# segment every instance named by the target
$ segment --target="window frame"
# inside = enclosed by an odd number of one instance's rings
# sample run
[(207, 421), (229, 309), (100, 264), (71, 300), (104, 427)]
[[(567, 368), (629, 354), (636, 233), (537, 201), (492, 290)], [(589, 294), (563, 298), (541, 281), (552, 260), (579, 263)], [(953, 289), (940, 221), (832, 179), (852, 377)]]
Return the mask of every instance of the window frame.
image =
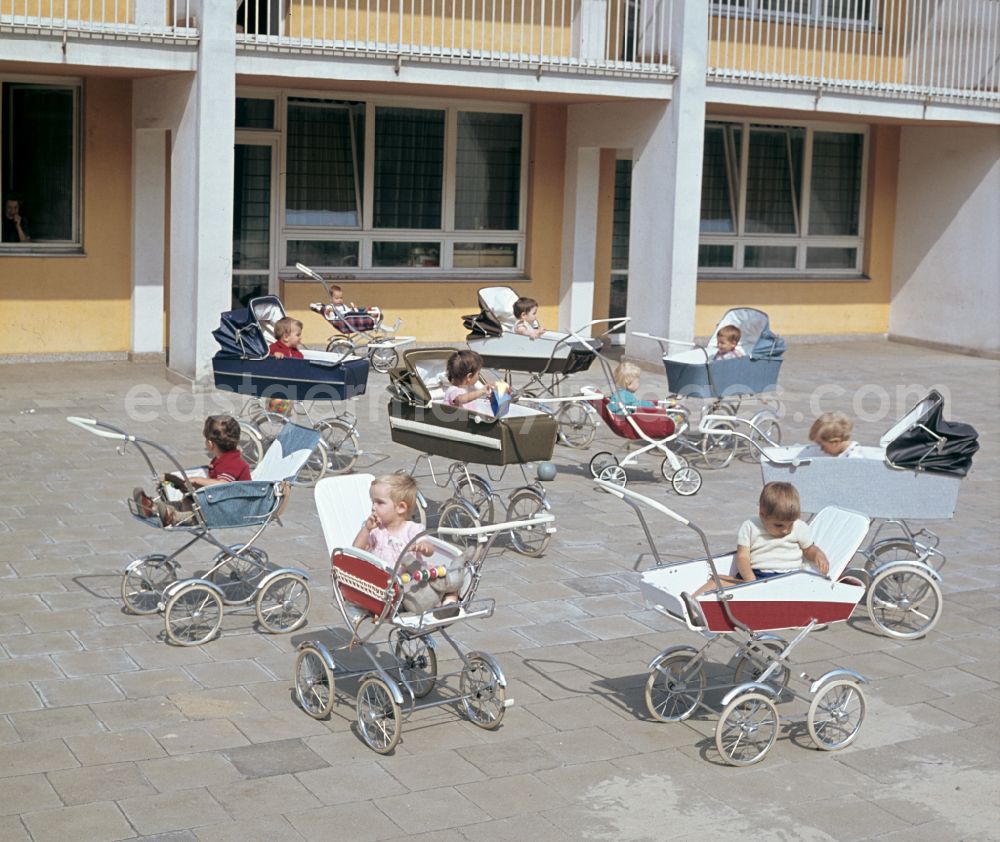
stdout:
[[(0, 73), (0, 102), (3, 87), (9, 85), (71, 90), (72, 94), (71, 200), (71, 238), (59, 240), (39, 240), (34, 237), (27, 243), (0, 242), (0, 255), (13, 256), (47, 256), (63, 254), (78, 255), (83, 253), (83, 173), (82, 150), (84, 98), (82, 77), (58, 77)], [(2, 178), (5, 167), (0, 163), (0, 199), (4, 199), (12, 189)], [(6, 113), (0, 107), (0, 138), (6, 130)], [(30, 212), (26, 214), (29, 224), (33, 216)]]
[[(838, 23), (866, 29), (877, 29), (881, 11), (880, 0), (868, 0), (869, 7), (868, 16), (834, 15), (823, 14), (824, 5), (831, 0), (808, 0), (809, 6), (808, 12), (802, 13), (779, 9), (761, 8), (761, 3), (767, 0), (711, 0), (709, 14), (752, 18), (765, 21), (786, 22), (809, 25), (821, 25), (825, 23)], [(832, 0), (834, 2), (842, 2), (848, 9), (852, 3), (861, 4), (865, 0)]]
[[(356, 277), (367, 280), (428, 279), (438, 280), (480, 278), (520, 278), (525, 273), (530, 126), (530, 105), (526, 104), (361, 94), (349, 92), (304, 90), (284, 91), (275, 94), (239, 87), (236, 95), (249, 98), (277, 98), (276, 131), (279, 135), (278, 248), (275, 264), (279, 277), (293, 279), (297, 275), (294, 265), (286, 263), (289, 239), (359, 242), (359, 266), (310, 267), (348, 279)], [(289, 100), (294, 98), (365, 103), (364, 161), (361, 224), (356, 228), (286, 224), (288, 145), (287, 119)], [(442, 227), (438, 229), (374, 228), (375, 112), (378, 107), (431, 109), (445, 111), (444, 154), (442, 197)], [(456, 229), (455, 224), (455, 195), (459, 112), (519, 114), (521, 118), (521, 147), (518, 224), (517, 230), (475, 229)], [(438, 266), (373, 267), (373, 242), (425, 242), (440, 242)], [(515, 244), (517, 253), (514, 267), (454, 267), (454, 246), (459, 243)]]
[[(735, 184), (736, 230), (732, 233), (699, 233), (698, 246), (734, 246), (733, 265), (712, 267), (699, 265), (697, 270), (699, 279), (738, 280), (758, 280), (762, 278), (825, 279), (862, 279), (867, 243), (866, 232), (869, 185), (870, 127), (866, 125), (771, 119), (763, 117), (713, 115), (706, 116), (703, 132), (722, 124), (736, 124), (740, 126), (742, 140), (739, 156), (739, 181)], [(804, 130), (800, 194), (794, 198), (798, 205), (799, 234), (749, 234), (745, 232), (749, 151), (752, 127), (783, 127)], [(862, 152), (859, 176), (858, 231), (857, 235), (812, 235), (808, 233), (810, 219), (814, 137), (816, 133), (841, 133), (862, 135)], [(745, 251), (747, 246), (796, 247), (795, 266), (786, 268), (745, 267)], [(821, 268), (807, 268), (806, 263), (809, 248), (856, 248), (855, 266), (841, 269)]]

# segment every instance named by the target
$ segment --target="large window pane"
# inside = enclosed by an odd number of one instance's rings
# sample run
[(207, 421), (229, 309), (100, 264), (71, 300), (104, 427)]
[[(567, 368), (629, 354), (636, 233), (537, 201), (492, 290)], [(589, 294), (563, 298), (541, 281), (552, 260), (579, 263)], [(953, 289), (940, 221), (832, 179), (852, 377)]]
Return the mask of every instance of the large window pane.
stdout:
[(20, 209), (28, 235), (35, 241), (72, 241), (78, 239), (74, 230), (75, 130), (74, 109), (75, 89), (23, 84), (3, 84), (2, 144), (3, 150), (2, 188), (5, 195), (13, 194), (21, 201)]
[(802, 152), (805, 133), (803, 129), (752, 127), (750, 132), (745, 227), (746, 233), (759, 233), (794, 234), (799, 232), (799, 216), (798, 197), (800, 193)]
[(286, 218), (286, 225), (346, 227), (358, 227), (361, 223), (361, 207), (364, 137), (364, 104), (297, 100), (293, 98), (288, 103)]
[(787, 269), (795, 268), (797, 251), (796, 246), (746, 246), (744, 254), (744, 266), (748, 268), (764, 268)]
[(372, 246), (373, 258), (373, 267), (438, 267), (440, 263), (440, 243), (434, 242), (374, 242)]
[(517, 230), (519, 226), (522, 120), (521, 114), (496, 114), (473, 112), (459, 112), (455, 204), (455, 227), (459, 230)]
[(700, 226), (701, 233), (734, 233), (736, 229), (736, 197), (739, 181), (738, 163), (740, 156), (741, 128), (734, 126), (708, 126), (705, 131)]
[(237, 97), (236, 102), (236, 115), (235, 122), (236, 128), (257, 129), (274, 129), (274, 100)]
[(707, 244), (703, 244), (699, 246), (698, 259), (698, 264), (699, 268), (733, 268), (735, 247), (731, 245)]
[(857, 262), (857, 249), (846, 247), (812, 247), (807, 249), (806, 265), (807, 269), (827, 269), (846, 270), (855, 269)]
[(271, 146), (236, 144), (234, 150), (233, 252), (232, 257), (234, 270), (268, 270), (270, 266), (271, 170)]
[(859, 134), (816, 132), (813, 138), (813, 155), (810, 204), (809, 233), (817, 235), (858, 235), (859, 229), (862, 159), (863, 153), (863, 136)]
[(611, 266), (612, 270), (627, 270), (629, 258), (629, 239), (632, 163), (632, 159), (617, 159), (616, 166), (613, 216)]
[(287, 244), (286, 265), (293, 266), (297, 263), (302, 263), (312, 268), (321, 267), (355, 267), (359, 265), (359, 241), (289, 240)]
[(458, 268), (515, 268), (517, 264), (517, 245), (512, 243), (507, 244), (493, 243), (455, 243), (453, 250), (453, 267)]
[(445, 112), (439, 109), (376, 108), (374, 200), (374, 224), (376, 228), (437, 229), (442, 228), (442, 202)]

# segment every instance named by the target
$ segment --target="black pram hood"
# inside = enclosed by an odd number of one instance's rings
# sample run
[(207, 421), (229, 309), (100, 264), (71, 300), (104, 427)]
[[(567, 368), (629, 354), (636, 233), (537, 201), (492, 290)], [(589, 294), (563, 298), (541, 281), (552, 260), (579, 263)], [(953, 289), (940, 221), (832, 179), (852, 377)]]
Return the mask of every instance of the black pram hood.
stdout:
[(963, 477), (969, 472), (973, 456), (979, 448), (977, 431), (969, 424), (944, 420), (944, 401), (938, 392), (931, 392), (928, 398), (932, 400), (930, 408), (913, 424), (887, 445), (886, 456), (890, 464), (898, 467)]
[(223, 358), (250, 359), (261, 359), (268, 356), (268, 345), (258, 324), (249, 310), (244, 308), (221, 313), (220, 326), (212, 333), (221, 348), (216, 356)]

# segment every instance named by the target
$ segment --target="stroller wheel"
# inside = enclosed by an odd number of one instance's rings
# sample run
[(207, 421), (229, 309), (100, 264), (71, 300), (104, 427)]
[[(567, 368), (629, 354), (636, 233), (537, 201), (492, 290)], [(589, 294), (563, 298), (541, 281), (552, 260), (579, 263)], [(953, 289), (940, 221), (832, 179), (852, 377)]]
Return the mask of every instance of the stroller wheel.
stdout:
[(157, 613), (160, 600), (166, 587), (177, 579), (177, 564), (161, 554), (155, 554), (143, 557), (129, 564), (123, 576), (121, 584), (121, 597), (127, 609), (133, 614), (142, 615)]
[(627, 474), (624, 468), (617, 464), (613, 464), (606, 467), (601, 471), (598, 479), (605, 482), (622, 487), (627, 486)]
[(267, 556), (265, 552), (255, 547), (242, 548), (238, 545), (232, 545), (228, 551), (218, 553), (212, 560), (212, 566), (204, 577), (220, 588), (229, 604), (249, 602), (254, 596), (259, 582), (267, 571)]
[[(467, 500), (460, 498), (453, 498), (441, 509), (438, 520), (438, 530), (457, 529), (472, 529), (482, 526), (475, 509)], [(460, 547), (466, 551), (468, 562), (477, 562), (486, 545), (475, 535), (445, 535), (444, 536), (448, 542)]]
[(381, 373), (385, 373), (398, 365), (399, 358), (398, 353), (395, 348), (387, 347), (369, 348), (369, 360), (372, 368)]
[(334, 676), (319, 651), (310, 645), (301, 649), (296, 659), (294, 676), (296, 697), (303, 710), (313, 718), (322, 719), (329, 715), (333, 706), (335, 690)]
[(460, 691), (465, 714), (473, 724), (487, 730), (496, 729), (500, 724), (506, 709), (505, 688), (500, 682), (500, 677), (488, 660), (480, 656), (469, 657), (460, 677)]
[(455, 483), (455, 492), (458, 497), (467, 501), (476, 510), (480, 524), (488, 524), (493, 522), (494, 516), (494, 509), (493, 492), (489, 483), (479, 475), (461, 472)]
[(939, 586), (927, 569), (918, 564), (904, 565), (894, 566), (875, 573), (867, 592), (866, 605), (871, 620), (882, 633), (897, 639), (914, 639), (925, 635), (935, 626), (942, 612), (942, 596)]
[[(740, 655), (734, 667), (734, 685), (758, 681), (770, 664), (770, 660), (780, 656), (788, 644), (774, 640), (765, 640), (752, 643), (750, 647)], [(769, 676), (768, 683), (781, 691), (788, 685), (790, 677), (790, 669), (783, 664)]]
[(327, 472), (331, 474), (345, 473), (353, 468), (357, 461), (360, 454), (360, 442), (354, 425), (339, 418), (332, 418), (319, 421), (314, 427), (320, 432), (324, 444), (326, 448)]
[(595, 417), (596, 413), (589, 405), (582, 402), (565, 403), (562, 408), (558, 410), (555, 417), (559, 425), (559, 435), (560, 441), (571, 448), (580, 449), (588, 447), (596, 436), (597, 428)]
[(660, 721), (666, 722), (686, 720), (696, 711), (703, 697), (706, 681), (704, 670), (701, 663), (691, 666), (696, 656), (690, 652), (677, 652), (666, 657), (650, 672), (645, 689), (645, 701), (650, 715)]
[(400, 675), (408, 685), (415, 699), (423, 698), (429, 694), (435, 685), (437, 674), (437, 661), (435, 651), (422, 636), (414, 637), (400, 635), (396, 641), (394, 649), (395, 656), (399, 664)]
[[(551, 537), (547, 523), (536, 526), (525, 526), (511, 529), (511, 541), (515, 550), (524, 556), (535, 557), (543, 555), (549, 544)], [(545, 511), (545, 505), (543, 499), (538, 493), (530, 489), (523, 489), (512, 495), (506, 513), (506, 519), (510, 521), (527, 520)]]
[(261, 628), (270, 633), (288, 633), (298, 628), (305, 623), (311, 600), (309, 588), (305, 580), (299, 576), (292, 574), (284, 574), (273, 579), (259, 591), (255, 604), (255, 612)]
[(193, 583), (174, 593), (166, 603), (164, 615), (166, 636), (169, 640), (178, 646), (194, 646), (203, 644), (216, 636), (221, 625), (223, 610), (223, 602), (215, 588)]
[[(720, 431), (734, 431), (734, 425), (726, 421), (717, 421), (710, 424), (708, 431), (701, 438), (699, 445), (701, 453), (701, 460), (705, 466), (711, 469), (720, 469), (726, 467), (732, 460), (736, 452), (737, 445), (739, 440), (734, 436)], [(712, 430), (718, 430), (718, 433), (713, 433)]]
[(326, 353), (334, 354), (342, 358), (349, 356), (355, 351), (355, 345), (350, 341), (345, 339), (335, 338), (330, 341), (326, 348)]
[(618, 465), (618, 459), (611, 452), (605, 451), (601, 451), (590, 460), (589, 469), (593, 477), (596, 479), (600, 478), (604, 469), (612, 465)]
[(762, 760), (773, 745), (777, 737), (779, 718), (775, 705), (762, 693), (750, 692), (738, 696), (727, 705), (718, 721), (715, 733), (716, 746), (725, 761), (732, 765), (741, 766), (751, 765)]
[(845, 679), (838, 679), (829, 682), (823, 686), (811, 702), (807, 717), (807, 725), (810, 736), (819, 749), (828, 751), (839, 750), (851, 744), (858, 734), (865, 717), (866, 709), (865, 697), (861, 689), (855, 682)]
[(671, 479), (671, 484), (675, 492), (681, 496), (691, 496), (695, 494), (700, 490), (703, 481), (701, 475), (695, 468), (689, 467), (684, 467), (677, 471)]
[(242, 457), (249, 467), (254, 468), (261, 460), (263, 453), (260, 434), (256, 428), (251, 424), (244, 421), (240, 421), (240, 438), (238, 447), (241, 452)]
[(385, 681), (375, 675), (368, 675), (361, 681), (357, 698), (357, 720), (360, 733), (366, 744), (375, 751), (381, 754), (387, 754), (393, 751), (399, 741), (401, 732), (400, 709)]
[(689, 463), (685, 457), (673, 451), (671, 451), (677, 463), (676, 471), (672, 463), (669, 456), (665, 457), (661, 464), (661, 473), (663, 477), (667, 482), (671, 482), (675, 473), (680, 470), (687, 467)]
[(321, 438), (313, 452), (295, 477), (295, 484), (309, 487), (313, 486), (326, 475), (328, 469), (329, 455), (325, 441)]

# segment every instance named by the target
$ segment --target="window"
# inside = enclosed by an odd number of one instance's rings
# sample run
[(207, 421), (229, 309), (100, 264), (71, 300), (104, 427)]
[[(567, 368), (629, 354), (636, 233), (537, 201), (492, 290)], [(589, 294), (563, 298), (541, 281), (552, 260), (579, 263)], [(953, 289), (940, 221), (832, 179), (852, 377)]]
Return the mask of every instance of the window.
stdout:
[(699, 253), (699, 271), (705, 276), (739, 273), (775, 275), (788, 274), (859, 275), (863, 249), (862, 226), (866, 135), (865, 130), (720, 121), (706, 123), (703, 163)]
[(16, 201), (23, 231), (30, 237), (30, 249), (56, 250), (79, 246), (80, 219), (79, 170), (79, 87), (8, 82), (0, 82), (0, 153), (2, 160), (0, 171), (0, 188), (4, 201), (2, 250), (19, 250), (24, 248), (19, 234), (7, 216), (8, 199)]
[(713, 0), (711, 9), (713, 13), (729, 16), (738, 15), (749, 15), (782, 20), (789, 19), (799, 19), (811, 22), (824, 20), (873, 23), (874, 0)]
[(432, 275), (513, 274), (523, 267), (526, 112), (522, 109), (492, 110), (432, 103), (414, 107), (401, 102), (343, 101), (289, 96), (286, 104), (284, 213), (281, 233), (285, 268), (301, 262), (318, 269), (349, 268), (352, 274), (413, 275), (415, 269)]

